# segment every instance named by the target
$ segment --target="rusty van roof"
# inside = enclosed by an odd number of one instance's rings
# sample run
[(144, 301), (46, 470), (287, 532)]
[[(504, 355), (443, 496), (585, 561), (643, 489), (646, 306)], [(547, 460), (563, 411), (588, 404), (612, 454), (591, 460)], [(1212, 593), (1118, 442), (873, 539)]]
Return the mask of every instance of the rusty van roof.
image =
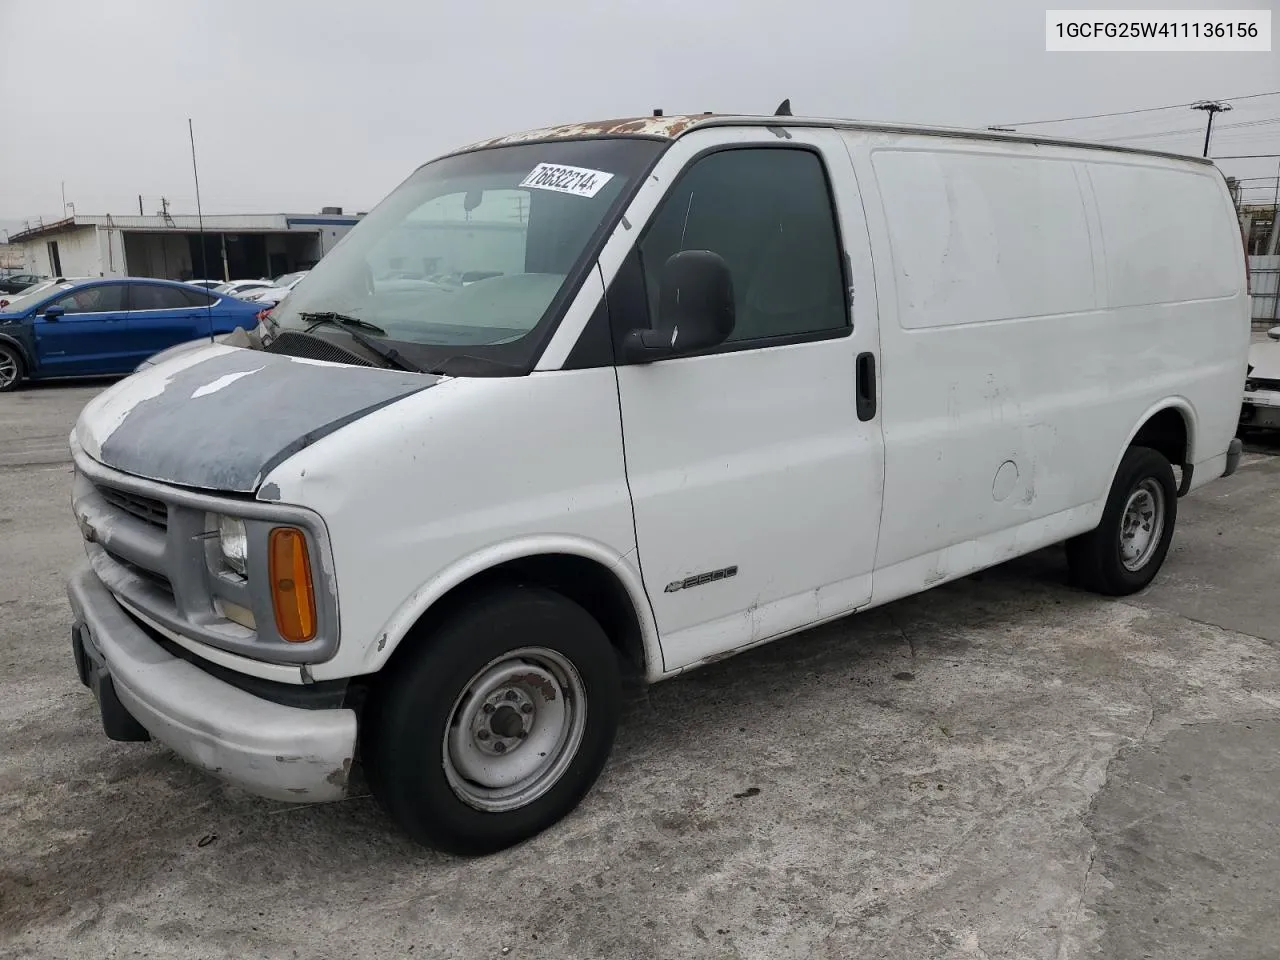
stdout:
[(861, 132), (927, 136), (1049, 145), (1164, 158), (1213, 165), (1212, 159), (1115, 144), (1102, 144), (1079, 140), (1032, 135), (1011, 131), (934, 126), (827, 118), (703, 114), (693, 114), (635, 117), (557, 125), (503, 136), (474, 143), (455, 152), (459, 153), (499, 146), (569, 139), (628, 136), (671, 141), (694, 128), (734, 126), (802, 127), (849, 130)]
[(623, 118), (559, 125), (511, 134), (475, 143), (462, 149), (466, 151), (513, 144), (560, 139), (578, 139), (592, 137), (636, 136), (663, 139), (672, 139), (700, 121), (708, 119), (708, 115), (678, 115)]

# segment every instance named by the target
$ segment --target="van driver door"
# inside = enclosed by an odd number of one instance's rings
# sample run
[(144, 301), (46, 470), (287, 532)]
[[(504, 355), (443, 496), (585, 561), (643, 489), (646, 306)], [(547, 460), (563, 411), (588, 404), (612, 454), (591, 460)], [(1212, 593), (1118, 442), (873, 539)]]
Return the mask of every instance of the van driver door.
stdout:
[[(612, 273), (608, 303), (618, 369), (627, 476), (632, 495), (640, 567), (660, 632), (667, 671), (849, 612), (870, 599), (881, 509), (884, 454), (878, 411), (877, 316), (867, 233), (848, 154), (833, 131), (762, 127), (752, 130), (713, 127), (689, 133), (672, 144), (627, 212), (639, 236)], [(732, 272), (736, 322), (727, 342), (704, 354), (629, 364), (616, 346), (629, 329), (655, 326), (660, 270), (668, 258), (681, 250), (711, 250), (723, 257)]]

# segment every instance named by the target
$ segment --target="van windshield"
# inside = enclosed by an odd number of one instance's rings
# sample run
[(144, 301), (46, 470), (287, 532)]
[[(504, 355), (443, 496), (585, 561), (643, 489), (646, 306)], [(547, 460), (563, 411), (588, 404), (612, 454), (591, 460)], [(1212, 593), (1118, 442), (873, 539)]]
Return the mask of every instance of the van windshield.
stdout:
[(646, 171), (664, 145), (659, 141), (631, 138), (604, 138), (501, 146), (442, 158), (418, 169), (342, 239), (274, 310), (270, 319), (282, 329), (307, 330), (319, 314), (338, 314), (370, 324), (371, 335), (385, 341), (426, 367), (458, 354), (482, 357), (527, 369), (616, 219), (628, 186)]

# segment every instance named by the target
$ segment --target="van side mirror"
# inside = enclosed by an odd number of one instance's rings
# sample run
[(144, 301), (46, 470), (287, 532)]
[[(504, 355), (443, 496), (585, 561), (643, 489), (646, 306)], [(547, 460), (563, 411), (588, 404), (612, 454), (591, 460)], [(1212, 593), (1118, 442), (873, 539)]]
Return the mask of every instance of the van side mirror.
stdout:
[(660, 275), (657, 329), (638, 329), (630, 331), (624, 339), (623, 348), (627, 359), (633, 362), (645, 362), (698, 352), (724, 342), (733, 331), (735, 322), (735, 306), (731, 273), (725, 260), (715, 252), (704, 250), (686, 250), (675, 254), (666, 261)]
[(65, 314), (65, 307), (58, 305), (51, 305), (42, 312), (43, 317), (48, 321), (56, 321)]
[(1275, 340), (1280, 341), (1280, 325), (1268, 329), (1268, 338)]

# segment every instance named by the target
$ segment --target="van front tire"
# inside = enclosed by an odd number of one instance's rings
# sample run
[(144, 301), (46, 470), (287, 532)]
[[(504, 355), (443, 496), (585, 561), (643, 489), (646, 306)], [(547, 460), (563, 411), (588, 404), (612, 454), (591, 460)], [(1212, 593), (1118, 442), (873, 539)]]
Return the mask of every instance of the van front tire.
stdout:
[(374, 692), (363, 721), (362, 752), (369, 784), (384, 809), (415, 841), (447, 852), (472, 855), (494, 852), (534, 836), (571, 812), (594, 784), (609, 755), (618, 722), (621, 682), (617, 657), (602, 627), (583, 609), (558, 593), (541, 588), (510, 586), (479, 594), (457, 609), (405, 656), (390, 664), (386, 682)]
[(1177, 489), (1172, 467), (1163, 455), (1150, 448), (1135, 446), (1126, 451), (1113, 482), (1099, 527), (1067, 542), (1067, 554), (1072, 580), (1078, 586), (1104, 595), (1121, 596), (1133, 594), (1148, 586), (1163, 564), (1172, 540), (1177, 511)]

